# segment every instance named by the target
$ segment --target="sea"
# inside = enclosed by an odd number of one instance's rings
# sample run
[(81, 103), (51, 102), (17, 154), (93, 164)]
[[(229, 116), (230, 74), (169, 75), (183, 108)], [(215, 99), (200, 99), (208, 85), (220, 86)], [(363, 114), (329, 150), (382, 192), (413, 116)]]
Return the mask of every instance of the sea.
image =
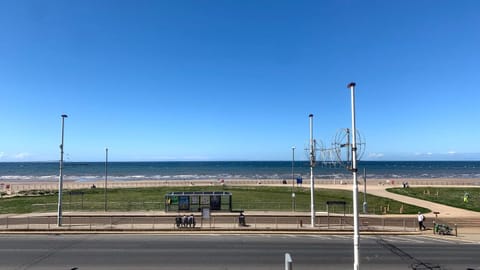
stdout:
[[(310, 165), (308, 161), (207, 161), (198, 161), (184, 162), (171, 161), (169, 162), (107, 162), (65, 162), (63, 172), (65, 180), (81, 182), (103, 180), (107, 172), (109, 181), (164, 180), (186, 180), (191, 181), (201, 179), (219, 180), (224, 179), (281, 179), (308, 178), (310, 174)], [(414, 178), (427, 179), (450, 178), (480, 178), (480, 161), (359, 161), (358, 170), (360, 174), (366, 173), (368, 178), (389, 179), (405, 179)], [(52, 181), (58, 180), (59, 162), (0, 162), (0, 179), (1, 183)], [(318, 163), (314, 169), (315, 179), (344, 179), (352, 175), (347, 168), (334, 164), (324, 164)]]

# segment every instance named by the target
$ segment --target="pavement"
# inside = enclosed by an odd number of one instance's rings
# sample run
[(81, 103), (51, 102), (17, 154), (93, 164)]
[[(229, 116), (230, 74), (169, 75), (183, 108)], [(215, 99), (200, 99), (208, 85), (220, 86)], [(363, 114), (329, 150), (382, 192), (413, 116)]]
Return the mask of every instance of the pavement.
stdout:
[[(480, 213), (448, 206), (397, 194), (389, 192), (385, 189), (396, 186), (390, 185), (371, 185), (367, 187), (367, 193), (378, 196), (391, 199), (433, 210), (429, 213), (424, 213), (427, 219), (427, 227), (431, 228), (433, 224), (429, 223), (437, 218), (443, 221), (447, 221), (452, 226), (455, 222), (460, 224), (464, 221), (468, 221), (466, 226), (459, 225), (459, 232), (458, 237), (475, 241), (480, 241)], [(274, 217), (277, 216), (297, 216), (302, 213), (287, 211), (288, 212), (265, 211), (245, 211), (246, 216), (261, 216), (261, 215)], [(118, 212), (108, 212), (108, 215), (117, 216), (136, 216), (167, 216), (172, 214), (161, 211), (156, 212), (142, 212), (136, 213), (128, 212), (124, 213)], [(352, 190), (352, 186), (348, 184), (329, 184), (325, 185), (317, 185), (317, 188), (326, 189), (335, 189)], [(79, 212), (72, 213), (64, 212), (65, 215), (71, 214), (77, 216), (87, 215), (91, 216), (100, 215), (105, 215), (105, 212), (92, 213), (92, 212), (79, 213)], [(415, 220), (416, 215), (384, 215), (381, 217), (403, 217)], [(8, 215), (8, 217), (26, 217), (41, 216), (46, 214), (38, 214), (37, 213), (24, 215)], [(426, 231), (416, 232), (425, 235), (434, 235), (431, 229)], [(441, 213), (436, 217), (433, 212)], [(237, 213), (232, 213), (232, 217), (237, 215)], [(369, 215), (360, 214), (361, 217)], [(0, 215), (1, 218), (7, 215)], [(359, 190), (363, 187), (359, 185)], [(304, 213), (307, 215), (310, 213)]]

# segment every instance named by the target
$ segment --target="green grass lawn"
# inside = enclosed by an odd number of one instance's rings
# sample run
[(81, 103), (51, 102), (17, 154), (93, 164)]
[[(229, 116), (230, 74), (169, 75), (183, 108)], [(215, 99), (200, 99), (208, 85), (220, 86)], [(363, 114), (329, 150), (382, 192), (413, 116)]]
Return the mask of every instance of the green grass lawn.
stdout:
[[(168, 187), (108, 189), (108, 211), (164, 211), (164, 194), (174, 191), (227, 191), (232, 193), (232, 209), (239, 210), (292, 211), (291, 187), (233, 187), (227, 186), (223, 187), (198, 186), (194, 187)], [(53, 193), (49, 195), (24, 196), (0, 199), (0, 214), (11, 213), (54, 212), (57, 208), (57, 200), (58, 194)], [(83, 190), (76, 190), (74, 195), (70, 195), (69, 191), (65, 190), (63, 196), (63, 211), (104, 211), (104, 189), (85, 189)], [(386, 213), (391, 214), (413, 214), (419, 211), (428, 212), (429, 210), (385, 198), (368, 195), (367, 198), (369, 213), (380, 214)], [(352, 191), (321, 189), (316, 191), (315, 196), (316, 211), (326, 211), (326, 201), (346, 201), (346, 213), (352, 213)], [(295, 211), (310, 211), (310, 189), (295, 188)], [(330, 211), (339, 213), (343, 212), (343, 206), (330, 207)], [(363, 200), (363, 194), (359, 192), (359, 209), (361, 212)], [(78, 195), (81, 191), (84, 195)]]
[[(388, 191), (399, 194), (421, 199), (438, 203), (469, 210), (480, 212), (480, 188), (470, 187), (461, 188), (445, 187), (411, 187), (409, 188), (393, 188), (387, 189)], [(468, 202), (464, 202), (464, 197), (465, 193), (468, 193)]]

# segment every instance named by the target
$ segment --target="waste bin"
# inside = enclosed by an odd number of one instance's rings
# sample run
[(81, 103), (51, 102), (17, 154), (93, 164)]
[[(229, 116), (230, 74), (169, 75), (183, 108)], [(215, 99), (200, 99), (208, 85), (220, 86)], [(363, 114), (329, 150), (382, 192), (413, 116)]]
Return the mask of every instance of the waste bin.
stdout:
[(239, 225), (240, 226), (246, 226), (245, 216), (242, 214), (241, 213), (238, 219)]

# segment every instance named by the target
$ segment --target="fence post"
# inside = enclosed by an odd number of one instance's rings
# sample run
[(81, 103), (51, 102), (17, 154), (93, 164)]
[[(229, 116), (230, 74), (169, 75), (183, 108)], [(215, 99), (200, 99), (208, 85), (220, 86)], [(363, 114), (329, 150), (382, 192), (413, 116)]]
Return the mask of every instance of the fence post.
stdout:
[(453, 225), (455, 226), (455, 236), (458, 237), (458, 229), (457, 224)]

